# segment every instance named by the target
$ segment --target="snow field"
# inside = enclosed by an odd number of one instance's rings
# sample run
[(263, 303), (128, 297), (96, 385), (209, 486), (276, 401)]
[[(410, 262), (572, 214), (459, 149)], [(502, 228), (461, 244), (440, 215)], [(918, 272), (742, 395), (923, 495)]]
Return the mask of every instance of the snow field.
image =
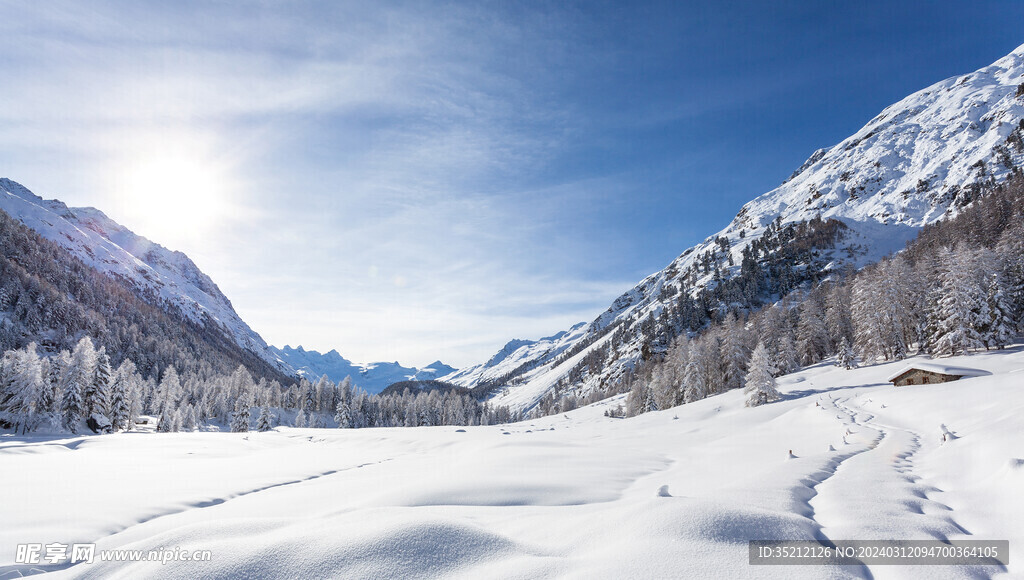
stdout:
[[(745, 409), (742, 392), (734, 391), (675, 408), (621, 420), (602, 416), (620, 396), (565, 414), (511, 425), (350, 430), (281, 428), (269, 433), (137, 433), (57, 439), (0, 436), (0, 466), (11, 476), (4, 479), (0, 518), (0, 578), (29, 573), (32, 566), (14, 564), (14, 544), (25, 542), (97, 542), (97, 549), (212, 549), (212, 562), (97, 562), (50, 570), (54, 576), (120, 578), (152, 577), (566, 578), (885, 578), (1021, 576), (1024, 553), (1024, 445), (1023, 350), (1016, 349), (947, 359), (950, 364), (984, 369), (994, 374), (950, 383), (895, 388), (883, 381), (907, 362), (880, 365), (849, 371), (822, 364), (780, 379), (781, 402)], [(748, 539), (1008, 539), (1011, 547), (1010, 568), (748, 566)]]

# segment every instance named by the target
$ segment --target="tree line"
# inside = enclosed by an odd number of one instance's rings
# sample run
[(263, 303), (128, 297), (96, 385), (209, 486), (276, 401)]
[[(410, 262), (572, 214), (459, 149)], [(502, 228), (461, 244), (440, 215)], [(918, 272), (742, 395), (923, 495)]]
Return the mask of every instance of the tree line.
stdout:
[(96, 348), (90, 336), (80, 338), (72, 351), (62, 351), (52, 356), (41, 356), (35, 343), (5, 352), (0, 359), (0, 427), (22, 433), (37, 431), (76, 433), (99, 428), (106, 431), (131, 430), (140, 422), (155, 418), (157, 432), (189, 431), (206, 428), (227, 429), (233, 431), (268, 430), (276, 426), (357, 428), (376, 427), (498, 424), (517, 420), (521, 417), (505, 408), (479, 402), (467, 393), (452, 391), (412, 392), (408, 389), (381, 395), (368, 394), (347, 378), (336, 384), (323, 375), (315, 384), (304, 379), (290, 385), (255, 377), (243, 366), (225, 375), (204, 364), (181, 374), (172, 364), (164, 368), (158, 379), (156, 373), (145, 377), (130, 358), (113, 367), (104, 347)]

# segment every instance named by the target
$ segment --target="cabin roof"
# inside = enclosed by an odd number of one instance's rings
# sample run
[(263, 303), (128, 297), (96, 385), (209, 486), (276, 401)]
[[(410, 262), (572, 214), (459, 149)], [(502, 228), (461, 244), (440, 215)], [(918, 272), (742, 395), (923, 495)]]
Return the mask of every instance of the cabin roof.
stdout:
[(915, 362), (905, 367), (897, 373), (886, 380), (891, 382), (896, 380), (910, 371), (917, 370), (946, 375), (953, 375), (963, 377), (981, 376), (990, 375), (990, 372), (979, 369), (946, 365), (940, 363), (928, 362)]

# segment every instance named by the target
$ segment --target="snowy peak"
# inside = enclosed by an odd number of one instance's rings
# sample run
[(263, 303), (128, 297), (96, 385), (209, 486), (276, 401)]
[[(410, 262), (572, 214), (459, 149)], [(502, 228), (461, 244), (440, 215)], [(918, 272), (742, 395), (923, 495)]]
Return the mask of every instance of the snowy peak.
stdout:
[(437, 360), (428, 365), (420, 370), (421, 373), (430, 373), (437, 377), (441, 377), (456, 371), (457, 369)]
[(746, 228), (755, 231), (780, 216), (785, 221), (807, 220), (815, 216), (843, 218), (847, 220), (901, 223), (919, 228), (972, 201), (971, 185), (992, 179), (1000, 180), (1021, 157), (1019, 142), (1013, 136), (1024, 113), (1024, 98), (1019, 88), (1024, 81), (1024, 51), (1020, 48), (992, 65), (966, 75), (947, 79), (909, 96), (883, 110), (856, 133), (827, 150), (818, 150), (788, 182), (746, 204), (734, 221), (731, 229)]
[(175, 310), (187, 319), (204, 326), (212, 323), (239, 346), (254, 353), (280, 370), (291, 372), (268, 348), (264, 340), (238, 316), (230, 302), (209, 276), (204, 273), (183, 253), (169, 250), (135, 233), (107, 217), (103, 212), (94, 208), (70, 208), (58, 200), (44, 200), (16, 182), (0, 177), (0, 208), (45, 238), (57, 243), (88, 265), (103, 273), (125, 281), (149, 301)]
[(520, 348), (530, 346), (535, 344), (539, 341), (524, 340), (518, 339), (512, 339), (505, 346), (488, 360), (483, 367), (490, 368), (499, 364)]
[(486, 363), (469, 367), (445, 375), (439, 378), (445, 382), (468, 388), (481, 385), (492, 384), (498, 385), (517, 374), (544, 363), (555, 360), (587, 333), (590, 326), (586, 323), (578, 323), (568, 330), (535, 341), (527, 340), (512, 340)]
[(298, 375), (311, 381), (315, 381), (320, 377), (325, 375), (334, 382), (340, 382), (346, 377), (351, 377), (353, 383), (369, 393), (379, 393), (393, 383), (412, 380), (433, 380), (457, 370), (437, 360), (424, 368), (405, 367), (398, 362), (378, 362), (366, 364), (354, 363), (342, 357), (335, 349), (323, 354), (315, 350), (306, 350), (301, 345), (294, 348), (286, 345), (282, 348), (270, 347), (280, 359), (296, 370)]

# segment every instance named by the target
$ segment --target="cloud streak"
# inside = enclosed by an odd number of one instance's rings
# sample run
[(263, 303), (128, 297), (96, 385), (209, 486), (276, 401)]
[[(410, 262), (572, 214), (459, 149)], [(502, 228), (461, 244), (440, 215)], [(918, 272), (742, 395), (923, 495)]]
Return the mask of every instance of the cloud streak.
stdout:
[[(595, 256), (560, 232), (576, 205), (595, 191), (595, 183), (550, 183), (536, 177), (565, 144), (568, 114), (544, 99), (552, 71), (542, 60), (560, 57), (566, 47), (551, 30), (565, 22), (536, 13), (513, 18), (469, 6), (448, 5), (419, 8), (398, 4), (367, 10), (356, 4), (295, 5), (244, 10), (195, 4), (195, 10), (112, 3), (11, 4), (19, 16), (0, 24), (0, 31), (15, 47), (2, 72), (16, 90), (0, 95), (0, 139), (17, 147), (3, 147), (4, 172), (34, 188), (77, 205), (96, 205), (118, 219), (118, 174), (141, 157), (165, 155), (170, 148), (195, 150), (228, 175), (235, 216), (201, 239), (156, 239), (188, 253), (218, 281), (245, 319), (271, 342), (338, 350), (357, 361), (391, 357), (424, 364), (440, 357), (454, 365), (481, 361), (512, 336), (540, 336), (594, 315), (630, 281), (583, 277), (577, 264)], [(124, 224), (145, 234), (151, 226), (144, 222)]]

